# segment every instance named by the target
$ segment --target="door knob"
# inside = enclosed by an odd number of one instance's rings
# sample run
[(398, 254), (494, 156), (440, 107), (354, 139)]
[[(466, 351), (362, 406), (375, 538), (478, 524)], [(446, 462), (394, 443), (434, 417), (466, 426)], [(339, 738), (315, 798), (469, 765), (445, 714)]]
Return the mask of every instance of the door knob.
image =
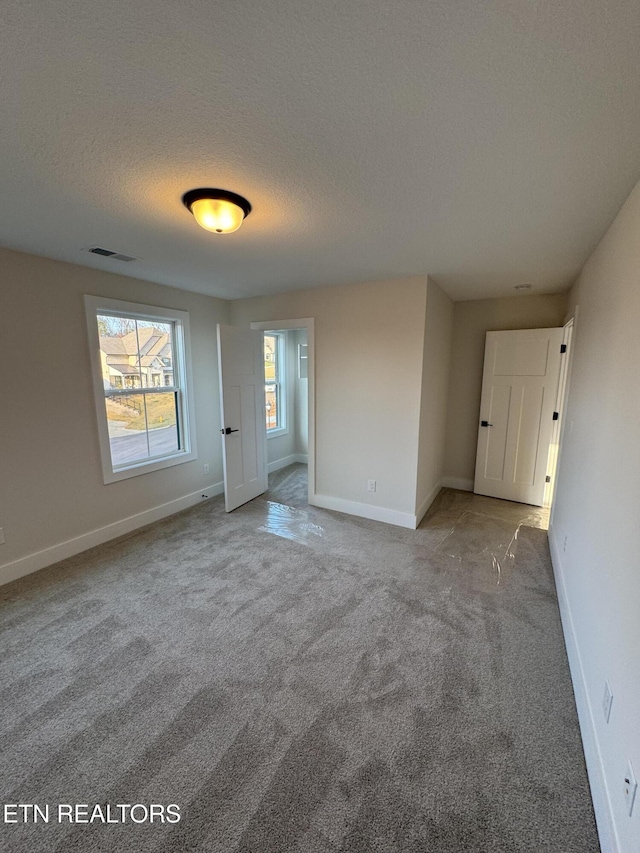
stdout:
[(494, 425), (485, 420), (482, 420), (481, 422), (481, 426), (484, 427), (489, 427)]
[(232, 429), (228, 427), (220, 430), (221, 434), (226, 435), (240, 431), (237, 429)]

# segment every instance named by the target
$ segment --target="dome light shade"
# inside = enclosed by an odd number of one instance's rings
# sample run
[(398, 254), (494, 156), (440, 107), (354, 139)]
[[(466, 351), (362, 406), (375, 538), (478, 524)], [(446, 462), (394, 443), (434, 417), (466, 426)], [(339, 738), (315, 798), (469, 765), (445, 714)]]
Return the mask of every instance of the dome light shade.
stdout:
[(191, 211), (199, 225), (205, 229), (217, 233), (231, 233), (237, 230), (251, 211), (251, 204), (241, 196), (225, 190), (208, 188), (192, 190), (184, 194), (182, 200), (185, 206)]

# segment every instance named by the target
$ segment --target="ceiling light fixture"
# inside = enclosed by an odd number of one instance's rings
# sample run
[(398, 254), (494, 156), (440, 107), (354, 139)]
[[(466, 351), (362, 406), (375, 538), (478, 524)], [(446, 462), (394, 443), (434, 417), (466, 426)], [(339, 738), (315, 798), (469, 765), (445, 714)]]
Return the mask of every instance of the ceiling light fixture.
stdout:
[(190, 190), (182, 196), (182, 200), (187, 209), (191, 211), (199, 225), (205, 229), (217, 233), (231, 233), (237, 230), (252, 210), (251, 204), (243, 197), (235, 193), (220, 189), (202, 188)]

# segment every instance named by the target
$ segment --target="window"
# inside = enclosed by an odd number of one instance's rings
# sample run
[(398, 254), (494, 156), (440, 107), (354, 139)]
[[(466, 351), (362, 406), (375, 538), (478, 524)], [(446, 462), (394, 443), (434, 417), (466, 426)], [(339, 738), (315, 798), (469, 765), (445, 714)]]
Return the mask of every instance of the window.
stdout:
[(265, 332), (264, 338), (265, 386), (265, 402), (267, 435), (274, 435), (276, 431), (285, 431), (286, 425), (285, 368), (285, 334), (278, 332)]
[(189, 413), (193, 411), (188, 373), (188, 315), (184, 312), (85, 296), (104, 479), (108, 483), (195, 459), (195, 444)]

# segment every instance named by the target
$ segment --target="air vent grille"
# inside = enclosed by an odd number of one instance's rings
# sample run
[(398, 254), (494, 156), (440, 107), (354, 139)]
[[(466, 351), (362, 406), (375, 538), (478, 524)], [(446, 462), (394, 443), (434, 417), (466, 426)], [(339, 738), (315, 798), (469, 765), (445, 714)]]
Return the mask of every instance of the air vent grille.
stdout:
[(135, 257), (129, 256), (119, 253), (112, 255), (113, 259), (125, 262), (129, 262), (137, 260)]
[(93, 247), (88, 250), (91, 253), (101, 256), (110, 258), (124, 262), (129, 262), (137, 260), (135, 257), (130, 256), (100, 247)]

